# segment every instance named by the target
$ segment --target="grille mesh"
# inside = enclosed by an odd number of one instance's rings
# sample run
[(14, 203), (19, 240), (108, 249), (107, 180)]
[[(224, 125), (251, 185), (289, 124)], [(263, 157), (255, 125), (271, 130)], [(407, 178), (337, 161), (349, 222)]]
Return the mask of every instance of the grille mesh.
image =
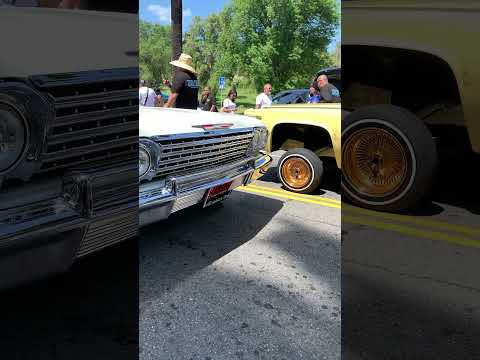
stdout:
[(136, 236), (138, 231), (138, 211), (135, 209), (127, 213), (109, 218), (105, 220), (96, 221), (91, 224), (82, 242), (79, 250), (77, 253), (77, 257), (81, 257), (109, 246)]
[(167, 175), (174, 174), (178, 175), (184, 173), (190, 172), (214, 165), (220, 165), (244, 158), (246, 154), (253, 137), (253, 129), (246, 132), (237, 132), (218, 135), (220, 134), (207, 135), (199, 137), (188, 137), (176, 139), (162, 139), (157, 141), (161, 146), (162, 150), (158, 165), (157, 175), (162, 177)]
[(38, 76), (30, 78), (36, 87), (50, 99), (54, 108), (54, 116), (47, 130), (47, 143), (41, 157), (42, 162), (40, 171), (44, 172), (64, 168), (70, 168), (83, 163), (100, 160), (131, 159), (137, 157), (138, 127), (138, 69), (116, 69), (112, 70)]

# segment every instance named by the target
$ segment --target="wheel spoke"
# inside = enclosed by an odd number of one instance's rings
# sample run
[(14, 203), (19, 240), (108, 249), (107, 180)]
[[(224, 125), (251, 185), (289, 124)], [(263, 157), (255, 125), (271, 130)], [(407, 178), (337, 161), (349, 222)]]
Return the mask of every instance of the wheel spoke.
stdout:
[(384, 197), (393, 193), (399, 189), (405, 181), (408, 171), (408, 160), (407, 151), (405, 147), (393, 134), (386, 130), (372, 127), (373, 128), (365, 128), (354, 132), (347, 140), (343, 146), (344, 175), (346, 179), (355, 190), (370, 197)]

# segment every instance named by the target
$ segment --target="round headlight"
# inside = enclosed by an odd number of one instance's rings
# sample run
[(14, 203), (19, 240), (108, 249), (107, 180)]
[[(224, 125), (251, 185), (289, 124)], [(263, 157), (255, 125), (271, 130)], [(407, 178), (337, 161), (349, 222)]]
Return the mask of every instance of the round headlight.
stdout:
[(259, 128), (260, 131), (259, 140), (257, 144), (259, 150), (263, 150), (265, 147), (267, 143), (268, 135), (268, 130), (265, 128)]
[(142, 177), (150, 170), (151, 166), (151, 157), (147, 149), (140, 145), (139, 150), (139, 175), (140, 179)]
[(18, 115), (13, 109), (6, 105), (0, 104), (0, 173), (7, 171), (10, 168), (15, 165), (24, 152), (26, 143), (27, 131), (23, 118)]
[(253, 150), (256, 151), (258, 148), (258, 143), (260, 139), (260, 134), (258, 130), (258, 128), (257, 127), (254, 131), (254, 134), (251, 145)]

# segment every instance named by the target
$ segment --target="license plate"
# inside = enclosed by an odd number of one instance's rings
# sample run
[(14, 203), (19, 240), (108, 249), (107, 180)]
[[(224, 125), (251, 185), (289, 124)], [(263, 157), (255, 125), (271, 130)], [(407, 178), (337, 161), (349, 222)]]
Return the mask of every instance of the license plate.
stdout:
[(231, 192), (230, 188), (233, 182), (234, 181), (229, 181), (229, 182), (219, 185), (213, 187), (209, 189), (205, 197), (204, 203), (204, 207), (206, 207), (213, 204), (223, 200), (224, 199), (228, 196)]

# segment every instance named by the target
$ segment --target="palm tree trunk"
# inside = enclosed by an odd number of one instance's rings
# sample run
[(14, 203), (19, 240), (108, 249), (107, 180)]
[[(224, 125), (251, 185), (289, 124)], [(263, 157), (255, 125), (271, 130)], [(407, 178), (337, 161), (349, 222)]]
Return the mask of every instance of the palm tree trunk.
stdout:
[[(182, 52), (182, 0), (171, 0), (171, 9), (172, 31), (172, 60), (176, 60)], [(173, 67), (172, 74), (172, 80), (175, 74), (175, 67)]]

